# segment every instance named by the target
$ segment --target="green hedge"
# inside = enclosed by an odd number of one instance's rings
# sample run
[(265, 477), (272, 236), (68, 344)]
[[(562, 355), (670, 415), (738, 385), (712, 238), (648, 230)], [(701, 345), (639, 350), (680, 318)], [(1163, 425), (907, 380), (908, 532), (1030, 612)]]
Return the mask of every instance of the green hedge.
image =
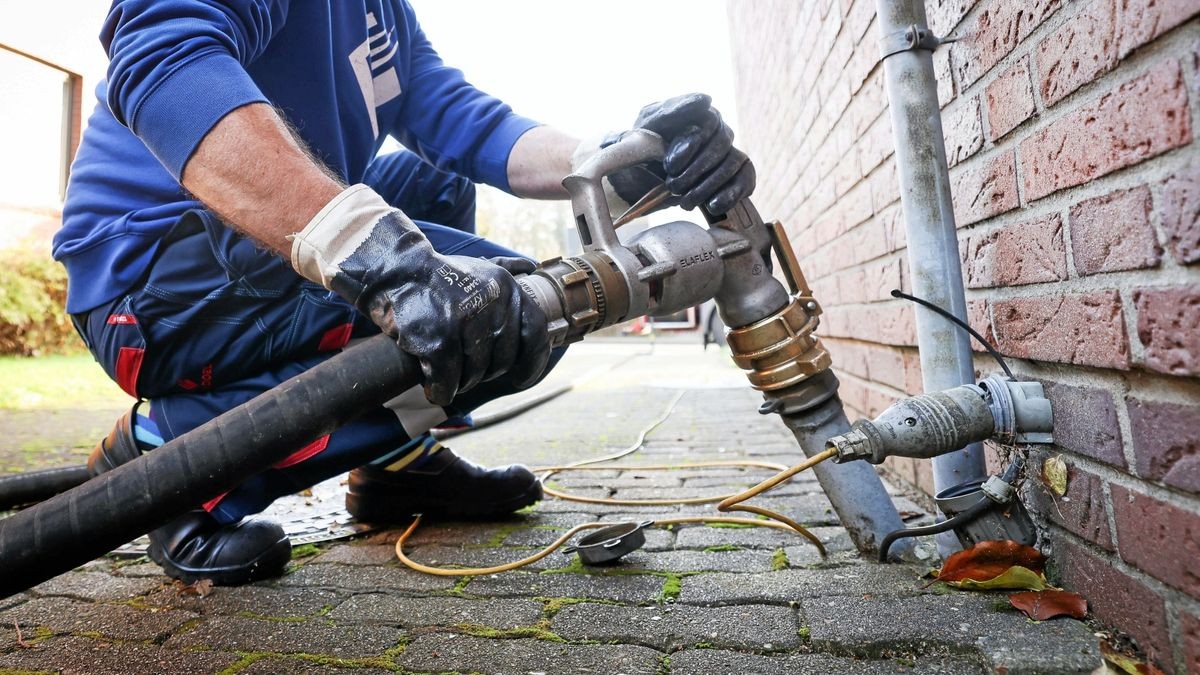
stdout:
[(43, 253), (25, 250), (0, 251), (0, 319), (0, 354), (32, 356), (49, 353), (77, 352), (85, 348), (76, 333), (65, 310), (67, 279), (65, 269)]

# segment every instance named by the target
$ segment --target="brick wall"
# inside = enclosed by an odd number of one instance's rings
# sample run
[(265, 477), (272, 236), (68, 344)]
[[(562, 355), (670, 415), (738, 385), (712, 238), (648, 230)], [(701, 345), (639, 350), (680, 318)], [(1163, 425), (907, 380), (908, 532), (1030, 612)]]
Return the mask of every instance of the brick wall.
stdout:
[[(961, 39), (934, 54), (971, 322), (1014, 361), (1019, 376), (1044, 381), (1055, 406), (1058, 446), (1032, 455), (1029, 502), (1039, 517), (1063, 582), (1089, 596), (1096, 617), (1121, 627), (1167, 670), (1200, 672), (1200, 266), (1200, 146), (1194, 142), (1200, 121), (1200, 8), (1196, 0), (931, 0), (926, 4), (935, 33)], [(731, 0), (729, 5), (742, 143), (759, 168), (758, 210), (787, 224), (807, 274), (827, 312), (821, 329), (835, 362), (850, 415), (875, 415), (899, 396), (922, 390), (912, 307), (887, 295), (908, 285), (905, 238), (872, 0)], [(1071, 467), (1068, 492), (1055, 496), (1036, 479), (1043, 459), (1059, 455)], [(887, 472), (926, 491), (933, 489), (927, 462), (889, 461)], [(989, 373), (995, 366), (981, 355), (976, 368)]]

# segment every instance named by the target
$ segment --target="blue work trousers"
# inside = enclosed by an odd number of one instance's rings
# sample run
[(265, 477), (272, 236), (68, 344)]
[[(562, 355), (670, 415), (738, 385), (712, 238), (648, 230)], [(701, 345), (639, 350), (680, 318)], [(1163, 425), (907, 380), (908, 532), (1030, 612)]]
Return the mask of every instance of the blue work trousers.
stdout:
[[(111, 303), (72, 317), (84, 340), (106, 372), (130, 395), (152, 401), (152, 415), (165, 441), (179, 436), (338, 353), (349, 341), (379, 334), (378, 327), (339, 296), (297, 275), (287, 262), (232, 231), (208, 211), (192, 211), (183, 217), (167, 238), (140, 286)], [(271, 470), (250, 477), (237, 488), (203, 506), (223, 522), (234, 522), (266, 508), (274, 500), (371, 461), (381, 463), (447, 419), (468, 416), (472, 409), (515, 390), (505, 376), (475, 387), (444, 409), (427, 402), (419, 386), (296, 452)], [(364, 178), (383, 198), (413, 219), (439, 253), (489, 258), (520, 254), (475, 235), (475, 189), (469, 180), (437, 170), (408, 151), (377, 157)]]

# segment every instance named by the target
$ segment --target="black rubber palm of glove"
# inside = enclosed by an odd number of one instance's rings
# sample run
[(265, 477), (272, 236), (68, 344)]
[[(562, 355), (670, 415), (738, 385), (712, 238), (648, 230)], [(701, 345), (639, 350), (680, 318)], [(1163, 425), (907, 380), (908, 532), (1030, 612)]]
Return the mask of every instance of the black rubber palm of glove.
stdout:
[[(711, 104), (711, 97), (694, 92), (646, 106), (640, 112), (634, 124), (634, 129), (645, 129), (660, 135), (667, 145), (662, 163), (644, 164), (619, 171), (609, 176), (609, 180), (620, 197), (631, 205), (652, 189), (664, 182), (674, 197), (666, 205), (678, 205), (689, 210), (701, 204), (713, 215), (722, 215), (754, 190), (756, 179), (754, 166), (743, 152), (733, 146), (733, 132)], [(600, 146), (605, 147), (618, 141), (626, 132), (608, 136)]]
[(496, 258), (492, 262), (479, 258), (438, 254), (410, 221), (397, 211), (378, 221), (367, 240), (350, 256), (338, 264), (339, 272), (332, 280), (331, 289), (351, 300), (389, 335), (395, 338), (401, 349), (419, 360), (424, 376), (426, 397), (436, 405), (449, 405), (456, 394), (507, 372), (517, 388), (531, 386), (545, 372), (550, 352), (546, 318), (538, 305), (522, 291), (511, 273), (529, 273), (534, 263), (518, 258)]

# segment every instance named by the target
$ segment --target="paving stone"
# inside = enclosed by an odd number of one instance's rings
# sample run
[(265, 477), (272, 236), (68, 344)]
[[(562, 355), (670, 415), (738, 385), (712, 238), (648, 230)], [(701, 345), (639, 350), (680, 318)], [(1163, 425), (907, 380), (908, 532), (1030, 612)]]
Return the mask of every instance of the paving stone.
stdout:
[(551, 675), (570, 673), (601, 673), (652, 674), (658, 672), (662, 654), (649, 648), (632, 645), (569, 645), (533, 639), (495, 640), (452, 634), (435, 634), (416, 638), (396, 659), (399, 666), (412, 671), (457, 672), (474, 672), (498, 675), (513, 675), (531, 673), (544, 673)]
[(754, 603), (780, 604), (807, 598), (821, 598), (844, 595), (902, 596), (933, 592), (923, 587), (928, 582), (920, 577), (921, 571), (909, 566), (897, 565), (862, 565), (830, 569), (788, 569), (757, 574), (718, 573), (689, 576), (683, 580), (678, 602), (687, 604), (718, 605)]
[(811, 675), (834, 673), (841, 675), (962, 675), (984, 672), (981, 666), (963, 657), (918, 657), (889, 660), (866, 660), (820, 654), (796, 654), (777, 656), (758, 655), (711, 649), (690, 649), (670, 654), (670, 671), (672, 675)]
[(464, 589), (467, 594), (488, 597), (534, 597), (589, 598), (636, 604), (656, 601), (661, 594), (664, 580), (661, 576), (638, 574), (622, 575), (560, 574), (541, 574), (525, 572), (512, 572), (475, 578)]
[(715, 487), (682, 487), (669, 489), (650, 487), (618, 488), (613, 496), (617, 499), (639, 500), (662, 499), (688, 499), (706, 497), (723, 497), (738, 491), (736, 487), (732, 489), (719, 489)]
[[(751, 470), (737, 476), (721, 477), (699, 476), (686, 479), (683, 484), (687, 487), (710, 487), (740, 489), (747, 489), (770, 477), (773, 472), (765, 469)], [(819, 490), (819, 484), (814, 477), (808, 477), (805, 473), (792, 478), (786, 483), (776, 487), (767, 494), (780, 494), (779, 490), (789, 487), (800, 487), (805, 493)], [(751, 458), (758, 459), (759, 455), (755, 453)]]
[[(563, 535), (565, 531), (560, 529), (527, 528), (512, 533), (504, 541), (504, 546), (543, 547), (548, 545)], [(646, 541), (642, 549), (648, 551), (656, 551), (669, 550), (675, 547), (675, 534), (668, 530), (657, 528), (649, 528), (644, 531)], [(590, 534), (586, 531), (576, 535), (572, 540), (576, 540)], [(553, 555), (560, 556), (564, 554), (557, 553)]]
[(133, 642), (113, 643), (81, 637), (61, 637), (39, 642), (29, 649), (20, 649), (0, 656), (0, 671), (51, 671), (67, 675), (133, 675), (139, 673), (169, 673), (182, 675), (218, 672), (229, 667), (239, 659), (238, 655), (212, 651), (176, 651), (153, 645)]
[[(409, 558), (418, 563), (436, 567), (491, 567), (516, 561), (531, 555), (540, 547), (521, 548), (509, 547), (459, 547), (427, 546), (405, 551)], [(530, 565), (529, 569), (537, 570), (555, 567), (565, 564), (566, 556), (559, 554), (538, 561)]]
[(551, 480), (559, 483), (566, 487), (602, 486), (611, 489), (646, 488), (652, 488), (664, 490), (673, 490), (683, 486), (683, 480), (669, 472), (655, 472), (659, 475), (646, 475), (639, 477), (606, 477), (596, 476), (591, 474), (604, 472), (580, 472), (578, 473), (563, 473), (555, 475)]
[(45, 626), (56, 633), (77, 633), (92, 632), (122, 640), (150, 640), (160, 637), (196, 617), (194, 613), (175, 610), (137, 609), (130, 606), (83, 602), (61, 597), (50, 597), (34, 599), (0, 613), (0, 625), (17, 623), (23, 627)]
[(773, 565), (772, 554), (766, 551), (745, 550), (704, 552), (700, 551), (679, 550), (675, 551), (654, 552), (636, 551), (621, 559), (620, 569), (627, 571), (645, 570), (680, 573), (710, 571), (738, 572), (761, 572), (771, 570)]
[(149, 577), (133, 578), (118, 577), (100, 572), (71, 572), (54, 578), (31, 589), (32, 593), (42, 596), (67, 596), (88, 600), (122, 600), (143, 595), (162, 586), (165, 582), (161, 579)]
[[(793, 546), (798, 542), (806, 541), (790, 530), (786, 531), (765, 527), (716, 527), (701, 525), (694, 526), (688, 525), (677, 530), (675, 547), (681, 549), (701, 549), (716, 546), (733, 545), (748, 548), (768, 549), (772, 550)], [(840, 527), (819, 527), (810, 529), (830, 550), (839, 550), (844, 546), (850, 546), (849, 538), (844, 529)], [(812, 545), (803, 542), (802, 547)]]
[(417, 592), (423, 592), (451, 589), (456, 582), (456, 578), (428, 575), (397, 566), (376, 566), (372, 567), (331, 564), (308, 564), (274, 582), (280, 587), (309, 586), (355, 590), (378, 590), (382, 589)]
[(761, 605), (713, 608), (702, 608), (686, 606), (648, 607), (626, 607), (583, 603), (563, 608), (552, 620), (551, 630), (569, 640), (587, 639), (630, 643), (665, 649), (673, 649), (703, 642), (716, 646), (752, 650), (788, 649), (799, 646), (798, 624), (793, 610), (784, 607)]
[(162, 568), (154, 562), (141, 562), (136, 564), (125, 565), (118, 568), (114, 569), (113, 574), (118, 576), (129, 577), (164, 577), (166, 576)]
[(392, 671), (378, 668), (362, 668), (356, 667), (338, 668), (327, 663), (317, 662), (300, 658), (278, 657), (270, 657), (257, 660), (247, 666), (236, 671), (237, 675), (319, 675), (332, 672), (343, 673), (347, 675), (384, 675)]
[(347, 596), (319, 588), (280, 588), (256, 585), (237, 587), (217, 587), (204, 597), (181, 592), (178, 587), (172, 586), (145, 597), (145, 603), (152, 606), (181, 609), (207, 615), (249, 614), (261, 618), (288, 619), (305, 619), (324, 614), (344, 600)]
[(404, 634), (397, 629), (381, 626), (337, 626), (318, 619), (301, 622), (269, 621), (229, 616), (209, 619), (193, 629), (173, 637), (166, 642), (166, 646), (173, 648), (203, 647), (226, 650), (316, 654), (345, 658), (360, 658), (378, 655), (398, 644)]
[(336, 563), (340, 564), (374, 566), (383, 565), (396, 560), (394, 544), (389, 545), (346, 545), (332, 547), (305, 564), (313, 564)]
[(995, 605), (1005, 603), (1004, 596), (967, 593), (900, 598), (840, 596), (835, 598), (804, 600), (802, 604), (813, 645), (819, 649), (832, 648), (851, 653), (868, 654), (881, 648), (907, 647), (925, 651), (934, 645), (978, 650), (992, 669), (1007, 669), (1008, 673), (1027, 672), (1089, 673), (1101, 665), (1097, 640), (1083, 623), (1067, 619), (1033, 623), (1017, 611), (999, 611)]
[(430, 626), (452, 626), (462, 624), (473, 624), (502, 629), (533, 625), (543, 617), (543, 606), (541, 602), (530, 600), (504, 599), (470, 599), (451, 597), (416, 598), (374, 593), (355, 595), (332, 611), (328, 618), (339, 624), (353, 622), (380, 623), (410, 628)]
[(32, 597), (27, 593), (19, 593), (6, 598), (0, 599), (0, 610), (10, 608), (27, 601)]

